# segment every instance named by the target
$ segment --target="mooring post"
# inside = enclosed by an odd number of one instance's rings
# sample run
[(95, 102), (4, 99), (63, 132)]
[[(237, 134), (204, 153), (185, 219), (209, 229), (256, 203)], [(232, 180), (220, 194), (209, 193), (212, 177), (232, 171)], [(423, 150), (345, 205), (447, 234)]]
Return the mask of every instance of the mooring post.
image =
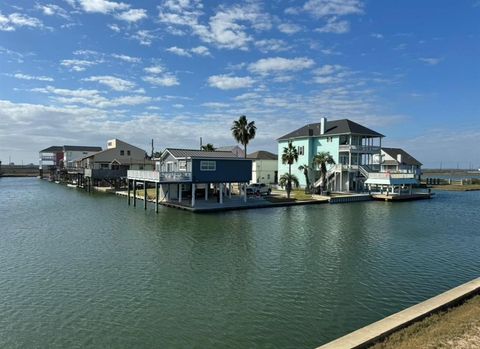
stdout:
[(131, 196), (130, 183), (130, 179), (127, 179), (127, 190), (128, 204), (130, 207), (131, 203)]
[(155, 212), (158, 213), (159, 211), (159, 182), (155, 182)]
[(133, 180), (133, 206), (136, 207), (136, 192), (137, 194), (136, 189), (136, 180)]
[(147, 207), (147, 183), (148, 182), (144, 181), (144, 208), (146, 211)]

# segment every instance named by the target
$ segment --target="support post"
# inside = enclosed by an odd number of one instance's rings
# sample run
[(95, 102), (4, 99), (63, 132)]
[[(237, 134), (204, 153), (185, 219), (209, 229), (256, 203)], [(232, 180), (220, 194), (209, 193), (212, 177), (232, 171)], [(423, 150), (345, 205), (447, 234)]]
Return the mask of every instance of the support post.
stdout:
[(159, 211), (159, 182), (155, 182), (155, 212), (158, 213)]
[(244, 201), (246, 204), (247, 200), (247, 187), (246, 183), (243, 184), (244, 196)]
[(222, 204), (223, 204), (223, 189), (224, 185), (225, 184), (221, 183), (219, 185), (219, 203)]
[(206, 184), (205, 191), (205, 201), (209, 200), (208, 199), (208, 193), (210, 185), (210, 183), (206, 183), (205, 186)]
[(230, 181), (228, 188), (229, 193), (229, 197), (231, 200), (232, 194), (232, 184)]
[(180, 184), (178, 184), (178, 202), (181, 203), (182, 199), (182, 185)]
[(195, 205), (195, 183), (192, 183), (192, 193), (191, 206), (194, 207)]
[(137, 188), (136, 184), (136, 180), (133, 180), (133, 206), (136, 207), (137, 192), (136, 189)]
[(127, 190), (128, 204), (130, 207), (131, 203), (131, 192), (130, 183), (130, 179), (127, 179)]
[(147, 183), (148, 182), (144, 181), (144, 208), (146, 211), (147, 207)]

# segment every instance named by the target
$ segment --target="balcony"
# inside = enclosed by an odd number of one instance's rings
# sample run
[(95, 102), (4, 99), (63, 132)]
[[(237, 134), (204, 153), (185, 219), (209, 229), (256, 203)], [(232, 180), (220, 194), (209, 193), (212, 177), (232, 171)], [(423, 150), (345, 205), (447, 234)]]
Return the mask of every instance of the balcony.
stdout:
[(182, 171), (180, 172), (161, 172), (157, 171), (135, 170), (129, 170), (127, 174), (128, 178), (129, 179), (142, 181), (161, 182), (166, 182), (166, 183), (170, 182), (174, 183), (185, 182), (191, 182), (192, 178), (191, 172)]
[(381, 148), (379, 147), (381, 146), (376, 146), (356, 145), (351, 145), (347, 144), (345, 145), (339, 145), (339, 151), (341, 152), (345, 152), (366, 153), (379, 153)]
[(125, 169), (115, 169), (117, 170), (109, 169), (85, 169), (84, 172), (84, 176), (96, 179), (113, 179), (125, 177), (127, 176), (127, 170)]
[(379, 172), (373, 172), (375, 173), (370, 173), (368, 174), (368, 178), (375, 179), (415, 179), (415, 174), (413, 173), (399, 173)]

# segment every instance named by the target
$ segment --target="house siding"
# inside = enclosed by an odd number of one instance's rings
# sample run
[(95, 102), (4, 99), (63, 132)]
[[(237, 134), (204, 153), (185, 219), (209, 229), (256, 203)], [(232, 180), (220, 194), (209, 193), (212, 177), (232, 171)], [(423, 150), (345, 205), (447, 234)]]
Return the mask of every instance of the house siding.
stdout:
[[(197, 183), (210, 183), (233, 182), (249, 182), (252, 177), (252, 160), (226, 159), (192, 159), (191, 163), (192, 167), (192, 182)], [(216, 161), (216, 171), (200, 171), (200, 165), (201, 161)]]

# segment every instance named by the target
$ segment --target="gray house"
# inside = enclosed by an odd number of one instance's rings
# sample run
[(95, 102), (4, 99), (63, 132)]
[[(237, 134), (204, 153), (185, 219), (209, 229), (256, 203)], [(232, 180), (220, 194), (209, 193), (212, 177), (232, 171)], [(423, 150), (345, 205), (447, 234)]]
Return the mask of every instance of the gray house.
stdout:
[(250, 159), (240, 158), (230, 151), (215, 151), (211, 152), (198, 150), (167, 148), (162, 153), (161, 157), (156, 160), (155, 171), (128, 170), (128, 179), (137, 182), (151, 182), (158, 183), (160, 201), (176, 201), (180, 203), (186, 199), (193, 208), (196, 198), (201, 196), (205, 200), (209, 199), (209, 193), (213, 190), (218, 193), (218, 201), (222, 204), (226, 195), (231, 198), (232, 190), (232, 183), (238, 183), (244, 186), (251, 180), (252, 172), (252, 163)]

